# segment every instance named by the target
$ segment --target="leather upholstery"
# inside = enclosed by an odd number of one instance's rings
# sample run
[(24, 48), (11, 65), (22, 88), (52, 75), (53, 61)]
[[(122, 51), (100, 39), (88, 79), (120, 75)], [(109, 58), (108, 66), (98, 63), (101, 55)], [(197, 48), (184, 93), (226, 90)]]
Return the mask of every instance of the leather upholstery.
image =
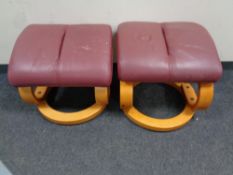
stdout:
[(140, 22), (127, 22), (119, 25), (117, 35), (117, 51), (118, 73), (119, 79), (121, 80), (133, 82), (210, 82), (218, 80), (222, 74), (222, 66), (213, 41), (207, 30), (198, 24), (186, 22), (160, 23)]
[(8, 77), (11, 84), (17, 86), (40, 86), (38, 85), (50, 86), (109, 86), (112, 79), (112, 33), (111, 28), (107, 25), (96, 25), (30, 25), (23, 31), (17, 40), (13, 50), (9, 66)]

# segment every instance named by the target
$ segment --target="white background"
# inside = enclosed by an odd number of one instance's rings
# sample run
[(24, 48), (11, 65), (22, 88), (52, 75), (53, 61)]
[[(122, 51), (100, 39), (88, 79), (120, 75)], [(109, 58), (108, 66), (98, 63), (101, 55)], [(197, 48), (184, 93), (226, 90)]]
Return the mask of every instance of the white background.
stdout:
[(118, 24), (124, 21), (154, 21), (158, 22), (167, 21), (192, 21), (197, 22), (205, 26), (209, 31), (215, 40), (220, 56), (223, 61), (233, 61), (233, 0), (0, 0), (0, 64), (8, 63), (14, 42), (19, 34), (25, 26), (31, 23), (107, 23), (112, 25), (114, 33)]

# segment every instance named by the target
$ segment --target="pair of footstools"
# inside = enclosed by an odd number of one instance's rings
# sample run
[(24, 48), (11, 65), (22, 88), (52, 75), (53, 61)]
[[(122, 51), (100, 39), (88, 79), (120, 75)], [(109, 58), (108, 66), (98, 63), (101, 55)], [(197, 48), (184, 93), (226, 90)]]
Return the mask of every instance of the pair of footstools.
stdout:
[[(185, 124), (190, 120), (197, 109), (204, 109), (209, 106), (213, 98), (214, 90), (213, 83), (219, 79), (222, 73), (222, 68), (214, 43), (206, 29), (197, 24), (185, 22), (163, 23), (137, 22), (127, 22), (119, 25), (117, 32), (117, 55), (118, 77), (120, 80), (120, 107), (129, 118), (131, 120), (137, 124), (145, 128), (158, 131), (167, 131), (179, 128)], [(10, 61), (8, 74), (10, 83), (18, 88), (21, 98), (28, 103), (36, 104), (39, 110), (46, 119), (59, 124), (76, 124), (84, 122), (94, 118), (103, 111), (108, 102), (110, 92), (109, 88), (112, 78), (113, 57), (112, 50), (112, 34), (111, 27), (107, 25), (87, 24), (83, 25), (30, 25), (23, 31), (17, 40)], [(133, 104), (133, 90), (136, 85), (143, 82), (165, 83), (174, 87), (182, 94), (186, 100), (186, 104), (182, 112), (177, 116), (167, 119), (158, 119), (147, 116), (136, 109)], [(95, 104), (84, 110), (77, 112), (67, 113), (58, 111), (49, 106), (46, 100), (46, 96), (51, 87), (79, 87), (77, 86), (90, 87), (95, 87)], [(191, 84), (193, 82), (199, 82), (198, 96)]]

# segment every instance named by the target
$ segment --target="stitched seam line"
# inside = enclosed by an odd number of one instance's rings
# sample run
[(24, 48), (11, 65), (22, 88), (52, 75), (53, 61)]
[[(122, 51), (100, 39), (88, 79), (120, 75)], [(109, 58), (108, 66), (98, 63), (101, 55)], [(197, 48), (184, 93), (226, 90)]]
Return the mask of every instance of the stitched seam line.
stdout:
[(56, 72), (55, 73), (56, 82), (60, 81), (59, 80), (59, 76), (60, 72), (59, 69), (59, 65), (61, 60), (61, 56), (63, 48), (65, 38), (66, 34), (67, 26), (65, 26), (64, 32), (61, 38), (59, 49), (58, 56), (56, 60), (55, 67)]
[(164, 42), (166, 47), (167, 55), (167, 59), (166, 57), (168, 65), (169, 76), (168, 80), (170, 81), (172, 77), (171, 70), (171, 66), (172, 68), (170, 61), (170, 57), (171, 59), (170, 55), (170, 51), (168, 42), (166, 37), (166, 33), (164, 28), (165, 24), (161, 24), (161, 28), (164, 40)]

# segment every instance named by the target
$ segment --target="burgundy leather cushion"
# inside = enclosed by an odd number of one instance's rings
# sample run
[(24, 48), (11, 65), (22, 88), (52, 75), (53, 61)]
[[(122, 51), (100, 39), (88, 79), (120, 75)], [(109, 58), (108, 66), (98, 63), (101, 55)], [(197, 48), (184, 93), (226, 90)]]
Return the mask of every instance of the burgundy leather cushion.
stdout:
[(40, 85), (53, 86), (109, 86), (112, 78), (112, 41), (111, 43), (112, 35), (111, 28), (106, 25), (30, 25), (23, 31), (17, 40), (10, 60), (8, 77), (11, 84), (17, 86), (36, 86)]
[(117, 36), (118, 74), (120, 80), (136, 82), (169, 82), (173, 81), (184, 82), (197, 82), (206, 81), (206, 82), (218, 80), (222, 74), (222, 66), (213, 41), (207, 30), (198, 24), (185, 22), (163, 23), (135, 22), (126, 22), (119, 25)]

